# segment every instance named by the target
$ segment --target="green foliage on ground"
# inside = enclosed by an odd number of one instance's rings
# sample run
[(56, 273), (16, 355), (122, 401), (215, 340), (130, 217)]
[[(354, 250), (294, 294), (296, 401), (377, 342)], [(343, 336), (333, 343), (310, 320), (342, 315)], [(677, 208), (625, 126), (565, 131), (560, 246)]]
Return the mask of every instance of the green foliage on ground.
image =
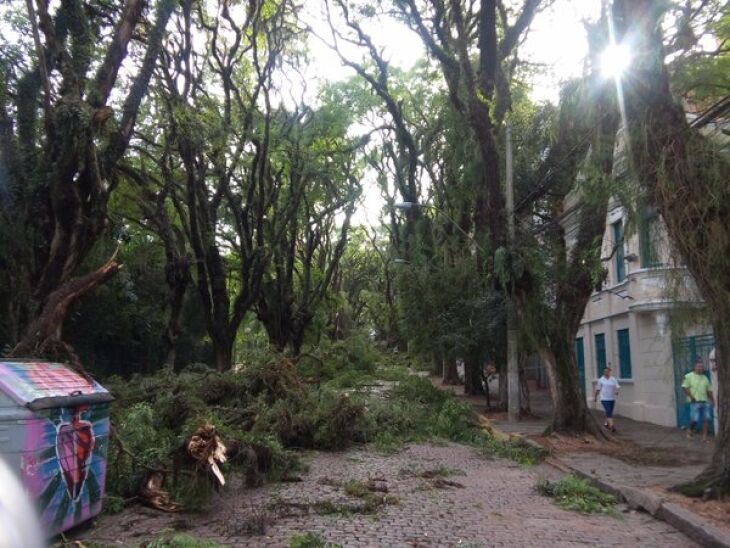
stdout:
[(523, 441), (502, 441), (490, 436), (484, 436), (481, 445), (481, 449), (484, 455), (491, 457), (505, 458), (526, 466), (538, 464), (544, 460), (548, 454), (547, 450), (541, 447), (531, 445)]
[(342, 450), (353, 444), (372, 443), (380, 451), (397, 451), (407, 442), (441, 440), (472, 444), (491, 454), (525, 463), (535, 462), (540, 456), (523, 447), (498, 442), (475, 425), (470, 405), (457, 399), (453, 394), (437, 389), (430, 381), (415, 374), (406, 365), (407, 358), (381, 352), (357, 340), (340, 342), (315, 349), (309, 358), (295, 362), (279, 355), (257, 356), (258, 361), (249, 360), (238, 370), (220, 373), (202, 365), (195, 365), (178, 372), (166, 368), (151, 376), (135, 376), (129, 380), (113, 377), (104, 382), (117, 398), (112, 407), (113, 432), (108, 462), (107, 497), (115, 502), (110, 509), (118, 512), (121, 500), (135, 496), (141, 483), (150, 470), (163, 470), (168, 474), (163, 487), (188, 511), (206, 507), (211, 491), (207, 477), (195, 475), (191, 464), (180, 464), (185, 438), (204, 422), (214, 424), (230, 453), (223, 473), (239, 472), (249, 487), (295, 475), (301, 468), (301, 449)]
[(293, 535), (290, 540), (289, 548), (334, 548), (338, 546), (337, 544), (324, 541), (320, 535), (312, 532), (308, 532), (306, 533)]
[(587, 514), (606, 514), (618, 516), (616, 508), (616, 498), (612, 495), (604, 493), (587, 481), (569, 474), (555, 482), (544, 480), (538, 483), (537, 489), (541, 494), (554, 498), (557, 504), (562, 508)]
[(216, 548), (224, 546), (224, 545), (211, 541), (194, 537), (186, 534), (165, 532), (146, 545), (146, 548)]

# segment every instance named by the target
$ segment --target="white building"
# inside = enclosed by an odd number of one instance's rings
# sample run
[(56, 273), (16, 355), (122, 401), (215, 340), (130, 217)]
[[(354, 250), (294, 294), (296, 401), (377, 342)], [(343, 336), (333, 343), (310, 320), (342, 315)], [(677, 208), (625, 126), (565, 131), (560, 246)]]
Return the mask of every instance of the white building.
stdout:
[[(668, 426), (686, 426), (688, 418), (681, 382), (684, 374), (690, 370), (697, 356), (701, 356), (709, 371), (708, 356), (714, 345), (711, 327), (702, 320), (703, 305), (688, 270), (676, 262), (662, 220), (654, 209), (637, 207), (632, 215), (614, 198), (608, 206), (601, 258), (608, 273), (605, 281), (593, 294), (586, 308), (575, 340), (579, 373), (589, 404), (593, 405), (594, 383), (609, 363), (622, 386), (615, 413), (637, 420)], [(618, 149), (615, 156), (614, 175), (620, 178), (628, 172), (622, 152)], [(673, 312), (683, 311), (683, 316), (694, 309), (694, 320), (681, 322), (669, 321)], [(568, 202), (577, 200), (573, 195)], [(570, 241), (570, 228), (566, 235)], [(576, 224), (567, 220), (566, 225)]]
[(627, 234), (626, 228), (630, 223), (625, 210), (616, 200), (609, 207), (602, 248), (602, 258), (608, 271), (607, 278), (600, 289), (593, 294), (585, 310), (581, 326), (576, 336), (576, 349), (579, 368), (584, 370), (582, 377), (589, 403), (593, 401), (593, 383), (609, 363), (621, 385), (621, 393), (616, 405), (616, 413), (637, 420), (668, 426), (684, 425), (685, 406), (680, 384), (683, 376), (691, 367), (697, 354), (702, 355), (707, 366), (707, 356), (713, 346), (710, 327), (697, 324), (683, 325), (681, 333), (671, 333), (670, 313), (679, 309), (697, 308), (702, 305), (687, 269), (676, 265), (671, 257), (660, 218), (653, 213), (644, 214), (637, 228)]

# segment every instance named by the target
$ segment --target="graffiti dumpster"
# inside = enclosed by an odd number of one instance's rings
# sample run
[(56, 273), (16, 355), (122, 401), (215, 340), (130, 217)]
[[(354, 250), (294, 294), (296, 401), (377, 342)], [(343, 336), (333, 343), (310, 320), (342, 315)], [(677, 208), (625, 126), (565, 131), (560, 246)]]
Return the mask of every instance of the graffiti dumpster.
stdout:
[(106, 464), (109, 430), (109, 403), (113, 398), (102, 386), (59, 363), (0, 360), (0, 456), (19, 476), (27, 492), (35, 502), (48, 537), (56, 535), (100, 513), (105, 484)]

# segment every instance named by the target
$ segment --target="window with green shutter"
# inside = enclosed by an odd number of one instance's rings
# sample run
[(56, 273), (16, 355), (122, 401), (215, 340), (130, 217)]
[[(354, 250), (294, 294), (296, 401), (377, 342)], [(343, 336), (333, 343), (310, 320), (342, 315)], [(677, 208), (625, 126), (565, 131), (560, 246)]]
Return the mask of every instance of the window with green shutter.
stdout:
[(605, 335), (602, 333), (594, 335), (594, 341), (597, 371), (597, 378), (604, 374), (603, 373), (607, 362), (606, 358)]
[(629, 329), (622, 329), (617, 331), (618, 346), (620, 377), (622, 379), (632, 379), (632, 370)]
[(575, 338), (576, 363), (578, 374), (581, 392), (585, 395), (585, 363), (584, 348), (583, 337)]
[(615, 250), (615, 255), (616, 283), (621, 283), (626, 277), (625, 271), (624, 254), (623, 228), (621, 219), (612, 225), (613, 229), (613, 235)]
[(646, 210), (642, 216), (639, 228), (639, 233), (641, 257), (641, 264), (642, 268), (653, 268), (662, 266), (659, 255), (659, 220), (658, 213), (654, 210)]

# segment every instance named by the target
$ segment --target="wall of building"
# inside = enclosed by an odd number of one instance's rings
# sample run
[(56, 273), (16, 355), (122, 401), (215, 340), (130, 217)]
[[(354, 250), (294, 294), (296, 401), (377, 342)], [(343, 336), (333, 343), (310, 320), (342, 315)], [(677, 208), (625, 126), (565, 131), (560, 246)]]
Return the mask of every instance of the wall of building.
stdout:
[[(652, 264), (647, 264), (646, 248), (642, 249), (647, 233), (630, 225), (624, 208), (614, 199), (609, 207), (602, 247), (602, 257), (607, 273), (606, 279), (589, 301), (577, 337), (583, 337), (586, 385), (586, 392), (589, 404), (593, 406), (594, 384), (599, 375), (595, 344), (595, 334), (604, 333), (606, 357), (621, 385), (620, 395), (616, 405), (616, 414), (638, 420), (668, 426), (677, 426), (675, 380), (669, 315), (679, 306), (698, 306), (700, 302), (695, 287), (685, 268), (676, 265), (666, 241), (666, 233), (660, 223), (652, 234)], [(631, 361), (631, 378), (621, 378), (617, 330), (628, 329)], [(620, 221), (624, 229), (624, 241), (616, 241), (614, 225)], [(623, 259), (623, 280), (619, 274), (619, 258)], [(693, 331), (701, 332), (707, 328), (696, 327)]]

